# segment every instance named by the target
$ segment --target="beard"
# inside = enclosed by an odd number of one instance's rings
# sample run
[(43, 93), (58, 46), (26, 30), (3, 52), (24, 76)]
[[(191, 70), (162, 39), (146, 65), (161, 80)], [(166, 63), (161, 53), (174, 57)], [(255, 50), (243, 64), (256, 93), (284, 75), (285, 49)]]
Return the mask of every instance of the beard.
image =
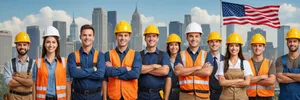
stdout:
[[(22, 56), (26, 55), (28, 52), (29, 51), (25, 49), (24, 49), (17, 50), (18, 54)], [(25, 50), (25, 52), (23, 53), (20, 51), (23, 50)]]
[(293, 50), (291, 45), (290, 47), (288, 47), (290, 52), (297, 52), (299, 47), (297, 47), (294, 49)]

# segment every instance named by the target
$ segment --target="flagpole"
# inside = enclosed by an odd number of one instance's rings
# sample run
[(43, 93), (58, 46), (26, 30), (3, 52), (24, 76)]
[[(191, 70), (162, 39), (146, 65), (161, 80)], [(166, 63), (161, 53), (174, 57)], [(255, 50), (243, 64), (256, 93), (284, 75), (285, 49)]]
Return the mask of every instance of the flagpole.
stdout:
[[(224, 41), (223, 38), (224, 40), (223, 36), (224, 37), (222, 33), (223, 33), (222, 30), (223, 25), (222, 21), (223, 23), (222, 17), (223, 13), (222, 15), (222, 0), (220, 0), (220, 33), (222, 37), (223, 42), (222, 40), (221, 51), (222, 54), (224, 51), (223, 47), (224, 49)], [(226, 37), (226, 35), (224, 36)], [(226, 39), (227, 38), (225, 38), (225, 39)]]

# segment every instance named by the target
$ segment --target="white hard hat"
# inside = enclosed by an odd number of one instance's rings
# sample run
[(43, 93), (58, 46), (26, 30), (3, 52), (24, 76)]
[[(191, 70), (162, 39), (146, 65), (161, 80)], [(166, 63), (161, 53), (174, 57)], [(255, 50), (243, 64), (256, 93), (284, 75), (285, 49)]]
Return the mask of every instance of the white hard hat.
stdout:
[(193, 22), (189, 24), (186, 28), (185, 34), (192, 32), (199, 32), (201, 35), (203, 33), (202, 30), (201, 26), (195, 22)]
[(60, 37), (59, 32), (56, 28), (52, 26), (48, 26), (43, 33), (43, 38), (47, 36), (58, 36), (59, 39)]

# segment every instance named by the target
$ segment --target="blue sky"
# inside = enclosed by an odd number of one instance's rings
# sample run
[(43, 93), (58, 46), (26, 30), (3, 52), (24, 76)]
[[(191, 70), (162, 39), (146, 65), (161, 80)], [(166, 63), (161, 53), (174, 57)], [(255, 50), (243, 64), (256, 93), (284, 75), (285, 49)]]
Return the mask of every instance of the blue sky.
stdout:
[[(1, 0), (0, 3), (1, 8), (0, 11), (0, 22), (11, 19), (11, 17), (16, 16), (22, 19), (27, 15), (32, 14), (39, 13), (39, 10), (47, 5), (53, 9), (66, 11), (70, 15), (74, 12), (76, 16), (80, 16), (91, 20), (92, 10), (96, 7), (101, 7), (108, 11), (112, 10), (116, 10), (118, 14), (118, 20), (124, 19), (128, 20), (130, 19), (135, 7), (136, 0), (87, 0), (89, 1), (81, 0)], [(139, 12), (147, 16), (154, 16), (157, 20), (162, 21), (176, 20), (183, 21), (183, 15), (189, 13), (191, 8), (197, 6), (202, 8), (200, 9), (204, 9), (208, 10), (209, 14), (219, 15), (220, 0), (139, 0), (138, 4)], [(293, 6), (300, 7), (300, 0), (227, 0), (225, 1), (244, 4), (248, 4), (254, 6), (260, 6), (272, 4), (282, 4), (284, 3), (293, 4)]]

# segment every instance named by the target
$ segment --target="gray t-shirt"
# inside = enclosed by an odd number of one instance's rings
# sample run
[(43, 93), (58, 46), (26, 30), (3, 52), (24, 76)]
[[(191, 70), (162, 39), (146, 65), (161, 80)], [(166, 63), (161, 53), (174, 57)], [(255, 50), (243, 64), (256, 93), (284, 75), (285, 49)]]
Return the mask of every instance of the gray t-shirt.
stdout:
[[(294, 69), (298, 68), (298, 62), (300, 62), (300, 57), (299, 55), (296, 59), (292, 59), (288, 56), (287, 55), (287, 59), (286, 63), (288, 68), (293, 68)], [(282, 61), (281, 57), (278, 57), (276, 61), (276, 73), (283, 72), (283, 68)]]
[[(271, 74), (275, 75), (276, 74), (276, 70), (274, 62), (272, 60), (272, 63), (270, 62), (271, 60), (269, 60), (268, 64), (269, 63), (269, 67), (268, 65), (269, 69), (268, 75), (272, 75)], [(257, 75), (262, 64), (263, 60), (259, 62), (257, 62), (252, 59), (253, 64), (255, 67), (256, 73)], [(270, 64), (271, 63), (271, 66)]]

